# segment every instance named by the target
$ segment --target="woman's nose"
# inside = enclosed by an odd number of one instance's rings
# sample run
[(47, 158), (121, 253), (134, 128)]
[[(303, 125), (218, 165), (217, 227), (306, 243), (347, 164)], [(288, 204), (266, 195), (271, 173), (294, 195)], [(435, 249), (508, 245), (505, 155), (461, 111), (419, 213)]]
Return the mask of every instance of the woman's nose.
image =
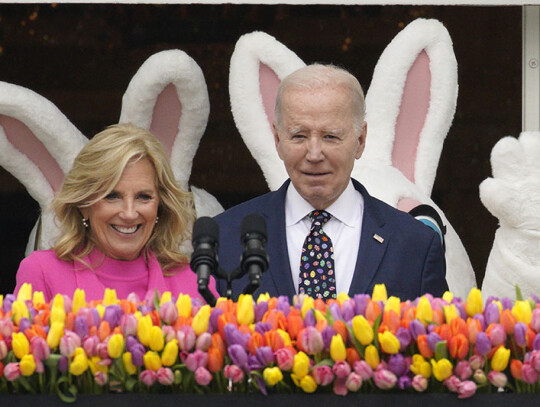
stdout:
[(134, 200), (128, 199), (124, 201), (122, 210), (120, 214), (120, 216), (124, 219), (134, 219), (138, 217), (138, 214), (133, 201)]

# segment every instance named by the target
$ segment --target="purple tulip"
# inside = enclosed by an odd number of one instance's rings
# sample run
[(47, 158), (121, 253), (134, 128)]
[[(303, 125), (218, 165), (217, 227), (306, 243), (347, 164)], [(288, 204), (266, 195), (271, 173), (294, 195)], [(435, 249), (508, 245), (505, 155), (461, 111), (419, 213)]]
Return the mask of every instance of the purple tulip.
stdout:
[(103, 320), (108, 322), (111, 329), (111, 330), (115, 328), (115, 327), (119, 325), (121, 317), (123, 313), (121, 307), (118, 305), (110, 305), (105, 308), (105, 309), (103, 317)]
[(427, 334), (425, 327), (419, 320), (415, 319), (409, 323), (409, 330), (411, 334), (415, 341), (417, 340), (418, 336)]
[(461, 383), (458, 388), (458, 398), (462, 399), (463, 398), (467, 398), (471, 397), (476, 393), (477, 385), (472, 381), (468, 380)]
[(355, 313), (354, 301), (351, 299), (349, 299), (344, 301), (341, 307), (341, 313), (343, 320), (347, 322), (347, 323), (351, 323), (350, 322), (356, 314)]
[(442, 341), (442, 339), (437, 333), (433, 332), (432, 332), (427, 335), (427, 341), (428, 345), (431, 350), (431, 351), (435, 352), (436, 344)]
[(290, 304), (289, 300), (287, 296), (279, 296), (277, 301), (276, 310), (283, 312), (284, 316), (287, 317), (290, 311)]
[(206, 367), (208, 360), (208, 353), (198, 350), (193, 351), (195, 352), (189, 354), (184, 362), (189, 371), (195, 372), (199, 367)]
[(498, 304), (492, 302), (488, 304), (487, 303), (484, 313), (485, 321), (488, 326), (493, 323), (499, 323), (500, 317), (500, 310)]
[(389, 370), (399, 377), (405, 375), (409, 369), (409, 366), (404, 356), (398, 353), (390, 356), (388, 360), (387, 366)]
[(225, 332), (226, 342), (231, 345), (238, 344), (245, 348), (249, 339), (249, 335), (242, 333), (234, 324), (230, 323), (225, 326), (224, 330)]
[(501, 299), (501, 303), (504, 311), (505, 310), (507, 309), (511, 310), (513, 306), (513, 303), (511, 299), (507, 297), (503, 297), (505, 298)]
[(335, 332), (333, 328), (329, 326), (326, 326), (321, 333), (323, 339), (324, 349), (325, 350), (329, 350), (333, 336), (335, 335)]
[(74, 332), (82, 339), (84, 339), (89, 333), (89, 329), (88, 324), (85, 318), (81, 316), (79, 316), (75, 318), (74, 325)]
[(69, 366), (69, 362), (67, 357), (65, 356), (61, 356), (59, 360), (58, 367), (60, 372), (64, 373), (68, 371)]
[(526, 335), (527, 329), (527, 325), (521, 322), (517, 322), (515, 325), (514, 330), (514, 335), (517, 346), (524, 347), (527, 345)]
[(250, 371), (259, 371), (263, 369), (264, 365), (258, 360), (256, 356), (252, 355), (248, 355), (247, 370)]
[(313, 368), (312, 375), (316, 383), (321, 386), (326, 386), (332, 383), (334, 379), (334, 374), (329, 366), (325, 365), (318, 365)]
[(177, 319), (179, 314), (176, 305), (171, 301), (167, 301), (161, 305), (159, 310), (159, 314), (161, 318), (165, 323), (170, 325), (174, 323)]
[(274, 361), (274, 354), (271, 347), (267, 346), (257, 347), (255, 356), (264, 368), (265, 367), (273, 363)]
[(8, 313), (7, 312), (11, 311), (13, 302), (17, 299), (16, 298), (15, 295), (11, 294), (7, 294), (4, 298), (3, 302), (3, 306), (4, 312)]
[(343, 317), (338, 303), (334, 302), (328, 307), (328, 308), (332, 317), (335, 321), (339, 320), (343, 320)]
[(366, 294), (355, 294), (353, 298), (353, 299), (355, 306), (355, 311), (356, 315), (361, 315), (365, 316), (365, 312), (368, 304), (369, 296)]
[(412, 385), (412, 381), (410, 377), (406, 375), (405, 375), (398, 378), (397, 386), (402, 390), (404, 390), (411, 387)]
[(19, 321), (19, 332), (25, 332), (26, 330), (31, 328), (31, 325), (29, 320), (27, 319), (29, 318), (21, 317)]
[(89, 324), (90, 326), (94, 326), (98, 327), (100, 323), (101, 319), (100, 315), (97, 309), (95, 308), (90, 308), (89, 311), (90, 311), (90, 315), (91, 321)]
[(268, 303), (265, 301), (260, 301), (262, 302), (257, 303), (254, 310), (255, 317), (255, 321), (262, 321), (262, 320), (268, 309)]
[(219, 308), (213, 308), (210, 315), (208, 332), (212, 334), (213, 333), (217, 331), (218, 331), (218, 322), (219, 316), (223, 315), (223, 310)]
[(305, 314), (304, 320), (304, 324), (307, 328), (307, 326), (313, 326), (313, 328), (316, 324), (316, 319), (312, 309), (309, 309)]
[[(145, 348), (139, 341), (135, 339), (135, 340), (131, 342), (129, 348), (128, 347), (127, 342), (129, 341), (126, 341), (126, 350), (127, 350), (131, 353), (132, 357), (132, 361), (133, 365), (140, 367), (144, 365), (144, 356), (146, 352)], [(134, 338), (132, 337), (128, 337), (128, 339), (130, 338)]]
[(485, 356), (491, 350), (492, 346), (492, 344), (488, 336), (483, 332), (478, 332), (476, 336), (476, 350), (480, 355)]
[(198, 384), (202, 386), (206, 386), (210, 383), (212, 379), (212, 375), (211, 374), (206, 368), (201, 366), (195, 371), (195, 380)]
[(255, 326), (255, 332), (256, 332), (264, 336), (265, 333), (272, 330), (270, 323), (266, 322), (257, 322)]
[(412, 340), (412, 336), (409, 330), (405, 328), (401, 327), (399, 328), (398, 328), (395, 335), (399, 341), (400, 343), (400, 351), (403, 351), (402, 352), (408, 347)]
[(244, 347), (238, 344), (233, 344), (228, 347), (228, 353), (230, 358), (231, 358), (232, 363), (241, 367), (245, 367), (247, 363), (248, 357)]

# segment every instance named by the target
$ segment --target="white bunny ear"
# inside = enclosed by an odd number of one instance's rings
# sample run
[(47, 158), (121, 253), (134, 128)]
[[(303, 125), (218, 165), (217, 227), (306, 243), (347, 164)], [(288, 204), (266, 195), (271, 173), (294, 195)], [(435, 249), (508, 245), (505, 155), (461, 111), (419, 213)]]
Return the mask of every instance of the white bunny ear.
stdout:
[(182, 187), (187, 189), (192, 167), (193, 160), (201, 138), (205, 130), (208, 119), (210, 107), (207, 88), (203, 73), (197, 63), (182, 50), (167, 50), (153, 55), (146, 60), (132, 79), (123, 97), (120, 123), (130, 122), (136, 125), (150, 130), (163, 144), (166, 152), (170, 154), (170, 161), (175, 177)]
[(273, 37), (263, 32), (253, 32), (242, 36), (237, 42), (231, 58), (229, 84), (231, 107), (235, 123), (245, 143), (262, 170), (270, 189), (275, 190), (288, 178), (285, 168), (276, 151), (272, 129), (272, 124), (274, 116), (274, 105), (280, 80), (306, 64), (294, 53)]
[(416, 19), (399, 33), (386, 48), (378, 61), (366, 99), (368, 134), (364, 158), (396, 167), (412, 182), (416, 184), (426, 196), (430, 196), (444, 140), (449, 129), (455, 112), (458, 89), (457, 80), (457, 64), (448, 32), (442, 24), (435, 20)]

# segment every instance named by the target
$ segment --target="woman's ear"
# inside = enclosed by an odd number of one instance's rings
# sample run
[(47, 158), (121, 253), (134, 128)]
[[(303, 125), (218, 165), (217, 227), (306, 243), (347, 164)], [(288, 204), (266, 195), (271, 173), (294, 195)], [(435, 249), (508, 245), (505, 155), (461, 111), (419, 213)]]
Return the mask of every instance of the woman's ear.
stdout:
[(88, 207), (80, 207), (79, 210), (81, 214), (82, 217), (86, 220), (90, 219), (89, 218), (90, 212), (90, 208)]

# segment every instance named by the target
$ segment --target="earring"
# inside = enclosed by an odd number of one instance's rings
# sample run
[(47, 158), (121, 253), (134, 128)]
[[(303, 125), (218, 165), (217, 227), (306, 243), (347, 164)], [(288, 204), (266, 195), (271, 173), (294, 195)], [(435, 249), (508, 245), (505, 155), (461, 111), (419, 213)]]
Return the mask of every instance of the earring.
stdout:
[(83, 226), (86, 228), (90, 227), (89, 226), (88, 222), (86, 221), (88, 220), (83, 217), (82, 220)]
[(159, 216), (156, 216), (155, 224), (157, 224), (159, 220)]

